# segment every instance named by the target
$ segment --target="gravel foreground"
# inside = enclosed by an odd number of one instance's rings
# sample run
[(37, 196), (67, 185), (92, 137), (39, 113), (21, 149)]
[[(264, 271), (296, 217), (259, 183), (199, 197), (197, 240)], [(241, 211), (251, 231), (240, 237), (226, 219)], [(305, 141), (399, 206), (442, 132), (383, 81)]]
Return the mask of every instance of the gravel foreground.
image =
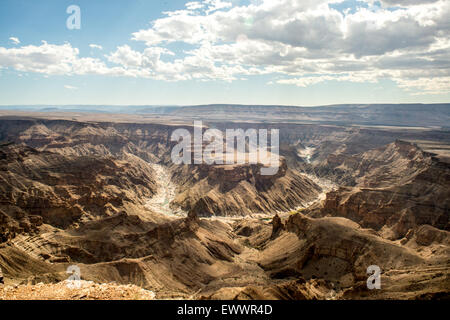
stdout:
[(155, 294), (151, 291), (143, 289), (134, 285), (120, 285), (113, 283), (108, 283), (100, 284), (89, 281), (80, 280), (78, 283), (75, 281), (68, 280), (54, 284), (45, 284), (41, 283), (34, 285), (0, 286), (0, 300), (154, 300)]

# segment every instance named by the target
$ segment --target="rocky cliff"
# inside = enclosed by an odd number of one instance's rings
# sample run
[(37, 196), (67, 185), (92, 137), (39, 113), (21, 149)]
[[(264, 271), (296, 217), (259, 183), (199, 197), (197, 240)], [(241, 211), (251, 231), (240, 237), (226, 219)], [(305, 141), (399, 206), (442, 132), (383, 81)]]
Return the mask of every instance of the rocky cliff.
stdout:
[(188, 166), (174, 173), (174, 180), (179, 181), (179, 193), (173, 203), (189, 212), (202, 216), (220, 215), (225, 216), (241, 216), (256, 213), (262, 213), (282, 211), (288, 211), (303, 205), (317, 198), (322, 189), (306, 176), (293, 169), (288, 168), (283, 158), (277, 174), (272, 176), (264, 176), (260, 174), (261, 165), (242, 165)]
[(126, 161), (109, 156), (89, 156), (63, 155), (47, 151), (39, 151), (33, 148), (25, 146), (8, 146), (0, 148), (0, 209), (2, 224), (7, 231), (3, 234), (3, 238), (11, 238), (18, 233), (36, 233), (39, 226), (45, 224), (64, 229), (78, 223), (112, 215), (120, 211), (126, 203), (143, 204), (144, 199), (151, 197), (155, 191), (155, 184), (151, 168), (145, 162), (132, 157)]
[(357, 222), (361, 225), (379, 230), (387, 237), (394, 239), (403, 238), (409, 230), (419, 225), (427, 224), (443, 230), (450, 230), (450, 164), (440, 161), (411, 143), (401, 141), (397, 141), (383, 147), (352, 156), (329, 156), (327, 160), (329, 167), (341, 172), (342, 181), (349, 181), (348, 186), (342, 186), (338, 190), (328, 193), (321, 214), (347, 217)]

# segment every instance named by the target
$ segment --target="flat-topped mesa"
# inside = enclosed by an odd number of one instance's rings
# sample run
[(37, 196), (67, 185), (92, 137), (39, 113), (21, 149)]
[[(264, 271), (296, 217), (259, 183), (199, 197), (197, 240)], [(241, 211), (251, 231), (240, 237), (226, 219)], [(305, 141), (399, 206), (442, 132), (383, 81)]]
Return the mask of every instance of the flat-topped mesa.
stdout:
[(261, 168), (268, 167), (261, 164), (243, 164), (221, 165), (200, 165), (199, 170), (203, 176), (207, 176), (208, 182), (211, 184), (219, 184), (222, 191), (229, 191), (242, 181), (247, 181), (255, 185), (259, 189), (264, 189), (278, 179), (286, 175), (287, 170), (288, 170), (285, 158), (280, 158), (280, 164), (276, 174), (272, 175), (261, 175)]
[(306, 176), (295, 170), (289, 169), (284, 158), (280, 158), (280, 166), (275, 175), (261, 175), (262, 166), (253, 164), (241, 165), (187, 165), (179, 167), (172, 167), (173, 173), (172, 180), (177, 181), (179, 185), (177, 195), (172, 203), (190, 213), (194, 213), (200, 216), (243, 216), (258, 213), (272, 213), (278, 211), (288, 211), (300, 206), (305, 205), (318, 197), (322, 189)]

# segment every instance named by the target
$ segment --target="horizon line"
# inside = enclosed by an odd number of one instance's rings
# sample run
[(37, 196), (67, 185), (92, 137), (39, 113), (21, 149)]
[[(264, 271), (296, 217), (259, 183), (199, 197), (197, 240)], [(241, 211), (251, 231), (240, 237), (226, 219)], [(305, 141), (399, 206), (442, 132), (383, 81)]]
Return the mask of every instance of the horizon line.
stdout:
[(195, 107), (218, 106), (243, 106), (274, 107), (292, 107), (305, 108), (324, 107), (347, 106), (363, 106), (386, 105), (443, 105), (450, 104), (450, 102), (422, 103), (424, 102), (412, 102), (408, 103), (343, 103), (335, 104), (313, 105), (297, 105), (275, 104), (250, 104), (228, 103), (218, 103), (196, 104), (188, 104), (184, 105), (176, 104), (110, 104), (0, 104), (0, 108), (5, 107), (76, 107), (74, 106), (83, 107), (181, 107)]

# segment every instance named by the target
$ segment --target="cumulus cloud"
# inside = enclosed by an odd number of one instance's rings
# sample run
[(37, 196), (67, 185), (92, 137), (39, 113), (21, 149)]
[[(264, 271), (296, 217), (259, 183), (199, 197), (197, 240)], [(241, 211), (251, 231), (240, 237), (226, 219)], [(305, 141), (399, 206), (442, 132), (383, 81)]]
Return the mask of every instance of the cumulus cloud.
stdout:
[(126, 70), (120, 67), (112, 68), (107, 67), (104, 62), (98, 59), (88, 57), (84, 58), (79, 57), (79, 50), (67, 43), (60, 45), (48, 44), (44, 40), (40, 46), (29, 45), (18, 48), (9, 48), (0, 47), (0, 66), (13, 68), (18, 71), (42, 73), (49, 75), (71, 75), (75, 74), (79, 75), (88, 74), (119, 75), (127, 75)]
[[(359, 5), (351, 10), (337, 10), (333, 4), (344, 0), (259, 0), (243, 6), (240, 1), (210, 0), (188, 2), (179, 10), (164, 13), (164, 17), (154, 20), (149, 28), (138, 30), (131, 35), (131, 40), (143, 43), (147, 48), (135, 51), (129, 44), (119, 45), (116, 50), (105, 55), (105, 61), (93, 58), (81, 58), (77, 49), (67, 44), (59, 46), (44, 44), (39, 47), (27, 46), (15, 49), (0, 48), (0, 66), (14, 68), (18, 70), (57, 74), (61, 73), (78, 74), (90, 73), (121, 76), (146, 77), (169, 81), (192, 80), (217, 80), (232, 81), (249, 75), (272, 74), (277, 78), (272, 83), (301, 86), (311, 86), (324, 81), (375, 82), (381, 79), (392, 79), (403, 89), (414, 93), (431, 94), (450, 92), (448, 81), (450, 74), (450, 2), (445, 0), (381, 0), (381, 8), (374, 0), (366, 0), (366, 5)], [(179, 42), (185, 44), (180, 52), (168, 50), (168, 45)]]
[(185, 4), (187, 5), (185, 5), (188, 10), (193, 10), (200, 9), (204, 7), (204, 4), (198, 1), (193, 1), (195, 2), (189, 2)]
[(20, 44), (20, 40), (16, 37), (10, 37), (9, 40), (15, 44)]
[(94, 44), (90, 44), (89, 47), (93, 49), (96, 49), (103, 50), (103, 47), (100, 45)]
[(417, 5), (434, 3), (440, 1), (438, 0), (381, 0), (381, 3), (386, 6), (410, 6)]
[[(385, 0), (382, 8), (372, 6), (355, 8), (354, 12), (339, 12), (328, 5), (337, 1), (327, 1), (263, 0), (248, 6), (236, 6), (225, 10), (207, 11), (205, 2), (187, 3), (187, 9), (174, 12), (154, 22), (151, 28), (133, 33), (133, 40), (145, 42), (149, 46), (162, 45), (173, 42), (182, 42), (199, 47), (186, 52), (186, 61), (198, 56), (226, 67), (229, 72), (241, 72), (247, 74), (279, 73), (287, 76), (276, 83), (306, 86), (329, 80), (367, 82), (372, 82), (382, 78), (390, 78), (406, 89), (416, 89), (431, 93), (450, 92), (442, 79), (449, 75), (449, 63), (450, 5), (448, 1), (411, 0), (407, 1)], [(418, 76), (426, 74), (429, 78), (428, 85), (419, 86)], [(205, 73), (204, 78), (216, 77), (217, 75)], [(239, 74), (226, 74), (231, 79)], [(432, 83), (436, 83), (436, 89), (431, 90)], [(206, 68), (205, 71), (212, 72), (213, 68)]]

